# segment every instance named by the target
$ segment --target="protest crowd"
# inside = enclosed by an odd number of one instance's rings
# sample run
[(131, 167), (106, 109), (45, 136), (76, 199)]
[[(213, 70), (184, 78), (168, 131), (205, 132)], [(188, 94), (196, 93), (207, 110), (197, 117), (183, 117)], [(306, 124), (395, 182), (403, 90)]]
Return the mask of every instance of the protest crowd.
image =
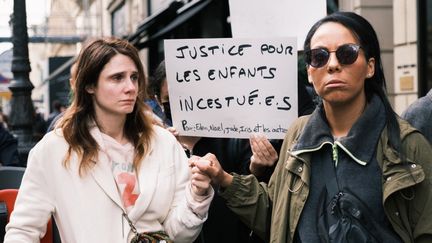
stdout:
[(18, 141), (8, 129), (6, 115), (0, 115), (0, 238), (4, 243), (27, 242), (68, 242), (235, 243), (365, 243), (432, 242), (432, 91), (417, 100), (399, 116), (392, 106), (386, 89), (388, 80), (384, 73), (378, 33), (367, 19), (354, 12), (336, 11), (320, 18), (307, 30), (301, 48), (295, 38), (277, 39), (186, 39), (165, 41), (164, 60), (153, 70), (146, 73), (139, 51), (130, 41), (116, 37), (103, 37), (86, 40), (70, 68), (70, 105), (53, 102), (53, 111), (45, 121), (42, 117), (33, 134), (38, 143), (30, 150), (24, 168), (20, 160)]

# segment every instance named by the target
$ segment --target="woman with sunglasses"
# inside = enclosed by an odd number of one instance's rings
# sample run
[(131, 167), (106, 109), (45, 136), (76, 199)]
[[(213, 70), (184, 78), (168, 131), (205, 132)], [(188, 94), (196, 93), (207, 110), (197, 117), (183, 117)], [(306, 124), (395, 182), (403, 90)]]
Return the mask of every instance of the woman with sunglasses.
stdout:
[(293, 242), (311, 243), (322, 242), (432, 242), (432, 148), (421, 134), (395, 114), (385, 94), (385, 80), (380, 55), (380, 48), (376, 33), (368, 21), (355, 13), (337, 12), (322, 19), (313, 26), (306, 37), (304, 46), (308, 77), (322, 101), (311, 115), (299, 118), (290, 128), (286, 135), (277, 166), (268, 184), (261, 184), (252, 176), (242, 176), (223, 172), (215, 155), (208, 154), (200, 159), (209, 162), (207, 166), (198, 166), (201, 171), (211, 176), (213, 182), (219, 184), (229, 207), (247, 222), (253, 230), (264, 238), (276, 243)]
[(56, 126), (55, 130), (48, 133), (30, 152), (27, 167), (9, 223), (6, 227), (5, 243), (20, 242), (39, 242), (47, 230), (47, 223), (52, 215), (58, 227), (62, 242), (72, 243), (99, 242), (113, 242), (117, 243), (136, 242), (191, 242), (197, 237), (206, 218), (208, 209), (214, 192), (210, 185), (210, 179), (196, 168), (190, 167), (183, 149), (172, 134), (160, 127), (152, 124), (152, 118), (144, 103), (146, 91), (145, 76), (137, 49), (126, 41), (117, 39), (96, 39), (81, 50), (77, 62), (77, 70), (72, 103)]

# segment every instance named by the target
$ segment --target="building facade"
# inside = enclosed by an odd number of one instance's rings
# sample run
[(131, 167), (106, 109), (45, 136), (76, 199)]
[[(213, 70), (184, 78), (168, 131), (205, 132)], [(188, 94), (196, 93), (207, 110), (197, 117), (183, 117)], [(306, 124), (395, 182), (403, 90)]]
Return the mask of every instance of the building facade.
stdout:
[[(163, 57), (163, 40), (175, 38), (216, 38), (231, 37), (231, 32), (229, 20), (229, 4), (228, 0), (126, 0), (52, 0), (52, 12), (48, 19), (58, 24), (58, 20), (54, 20), (63, 9), (69, 9), (69, 17), (60, 24), (65, 29), (72, 31), (74, 35), (86, 38), (106, 36), (115, 36), (127, 39), (138, 48), (147, 73), (151, 74)], [(363, 16), (369, 20), (377, 31), (382, 50), (382, 59), (387, 82), (388, 93), (391, 103), (399, 114), (410, 104), (420, 96), (424, 95), (432, 86), (432, 67), (428, 47), (432, 40), (432, 9), (432, 0), (327, 0), (328, 12), (337, 11), (353, 11)], [(73, 45), (53, 44), (47, 47), (50, 56), (75, 56), (83, 43), (78, 43)], [(53, 81), (52, 73), (43, 73), (45, 83)]]

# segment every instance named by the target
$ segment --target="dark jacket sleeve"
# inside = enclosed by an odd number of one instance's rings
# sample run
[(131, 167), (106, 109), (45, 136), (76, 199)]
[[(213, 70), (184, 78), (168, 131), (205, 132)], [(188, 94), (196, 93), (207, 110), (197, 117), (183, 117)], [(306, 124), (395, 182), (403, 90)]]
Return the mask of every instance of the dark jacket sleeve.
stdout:
[(0, 126), (0, 163), (4, 165), (5, 166), (19, 166), (20, 164), (18, 152), (17, 148), (18, 144), (17, 143), (17, 139), (11, 134), (1, 125)]
[(262, 239), (268, 239), (271, 217), (271, 203), (268, 196), (267, 185), (264, 183), (259, 183), (255, 176), (251, 175), (240, 175), (233, 173), (234, 177), (231, 185), (223, 191), (220, 191), (220, 195), (227, 200), (227, 205), (233, 212), (237, 214), (242, 221), (247, 225)]

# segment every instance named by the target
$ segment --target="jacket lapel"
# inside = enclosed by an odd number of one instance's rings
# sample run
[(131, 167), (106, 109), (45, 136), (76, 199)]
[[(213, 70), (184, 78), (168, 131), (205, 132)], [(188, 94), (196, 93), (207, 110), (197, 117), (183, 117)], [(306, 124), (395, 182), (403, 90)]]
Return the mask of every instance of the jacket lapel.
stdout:
[(107, 156), (103, 153), (99, 153), (99, 161), (95, 165), (94, 169), (91, 172), (93, 178), (101, 189), (102, 189), (109, 198), (121, 208), (123, 209), (123, 204), (120, 197), (117, 187), (116, 183), (112, 174), (111, 167), (110, 169), (108, 160)]
[(112, 201), (120, 207), (124, 212), (124, 208), (119, 194), (117, 185), (113, 176), (112, 171), (110, 167), (111, 162), (109, 158), (105, 152), (105, 147), (98, 127), (94, 125), (91, 129), (90, 132), (93, 137), (96, 141), (99, 147), (98, 160), (95, 164), (94, 168), (91, 171), (91, 175), (98, 185)]

